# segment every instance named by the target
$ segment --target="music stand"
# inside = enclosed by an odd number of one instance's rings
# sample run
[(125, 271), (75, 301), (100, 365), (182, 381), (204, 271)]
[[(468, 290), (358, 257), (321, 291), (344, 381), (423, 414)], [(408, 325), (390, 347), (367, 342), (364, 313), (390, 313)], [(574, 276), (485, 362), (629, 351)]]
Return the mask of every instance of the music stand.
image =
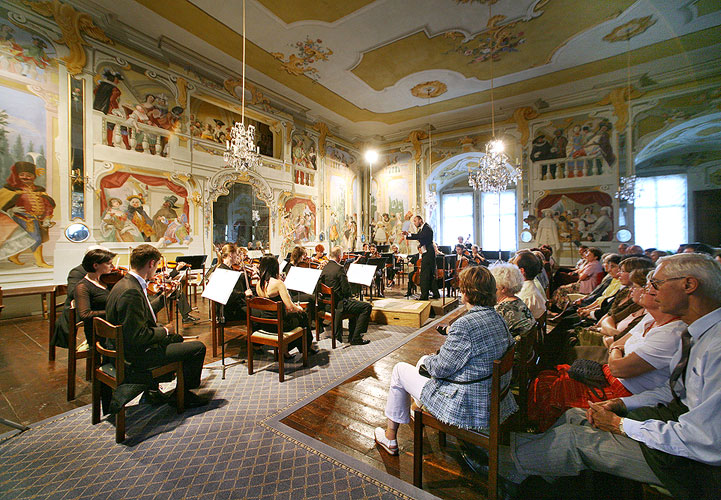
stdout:
[[(367, 261), (367, 265), (375, 267), (374, 278), (378, 273), (379, 269), (384, 270), (387, 259), (383, 257), (379, 258), (369, 258)], [(371, 282), (370, 291), (370, 300), (372, 304), (373, 297), (372, 293), (373, 287), (373, 282), (375, 279)], [(377, 293), (381, 293), (380, 286)], [(382, 285), (382, 279), (381, 282)]]

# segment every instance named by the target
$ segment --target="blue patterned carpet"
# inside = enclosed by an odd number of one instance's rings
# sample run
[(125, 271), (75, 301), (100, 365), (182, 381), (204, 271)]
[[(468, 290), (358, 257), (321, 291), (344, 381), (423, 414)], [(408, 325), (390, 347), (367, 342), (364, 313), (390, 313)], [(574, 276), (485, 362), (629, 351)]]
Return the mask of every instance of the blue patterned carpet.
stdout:
[(218, 499), (229, 498), (350, 498), (359, 499), (427, 497), (427, 493), (385, 475), (355, 468), (340, 457), (327, 454), (317, 447), (302, 442), (266, 423), (315, 394), (321, 394), (407, 341), (416, 332), (414, 328), (372, 325), (366, 336), (372, 342), (365, 346), (343, 346), (331, 351), (329, 338), (318, 343), (323, 351), (310, 359), (310, 366), (304, 369), (300, 363), (287, 366), (286, 381), (280, 385), (276, 366), (267, 356), (255, 361), (255, 375), (248, 376), (246, 364), (230, 367), (223, 381), (218, 370), (204, 370), (203, 392), (211, 392), (214, 399), (208, 407), (187, 410), (180, 416), (169, 406), (132, 405), (128, 407), (126, 440), (122, 445), (114, 442), (114, 426), (106, 420), (95, 426), (90, 425), (90, 406), (84, 407), (33, 425), (31, 430), (18, 434), (14, 432), (0, 436), (0, 499), (50, 498), (54, 499), (125, 498), (139, 499), (182, 498)]

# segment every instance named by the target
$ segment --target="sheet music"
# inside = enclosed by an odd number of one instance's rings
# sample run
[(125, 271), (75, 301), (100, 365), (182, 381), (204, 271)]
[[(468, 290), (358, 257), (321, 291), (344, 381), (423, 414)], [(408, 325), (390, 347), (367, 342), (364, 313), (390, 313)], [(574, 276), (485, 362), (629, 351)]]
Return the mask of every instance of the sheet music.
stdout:
[(204, 289), (202, 297), (225, 305), (227, 302), (241, 274), (240, 272), (223, 269), (218, 268), (214, 271)]
[(347, 274), (349, 283), (354, 283), (369, 286), (371, 285), (376, 270), (376, 266), (372, 265), (360, 264), (354, 263), (349, 266)]
[(313, 295), (321, 273), (321, 269), (303, 268), (294, 266), (290, 270), (284, 281), (286, 287), (290, 290), (299, 291), (311, 295)]
[(252, 250), (248, 251), (248, 257), (251, 259), (259, 259), (263, 257), (263, 251), (259, 250)]

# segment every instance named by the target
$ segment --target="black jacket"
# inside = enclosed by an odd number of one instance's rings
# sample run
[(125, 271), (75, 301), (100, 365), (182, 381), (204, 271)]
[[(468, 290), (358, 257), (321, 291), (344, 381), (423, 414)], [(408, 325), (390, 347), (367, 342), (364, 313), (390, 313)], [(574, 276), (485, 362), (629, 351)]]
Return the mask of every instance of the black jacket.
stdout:
[(350, 298), (352, 294), (351, 288), (346, 275), (344, 268), (339, 264), (333, 260), (329, 260), (323, 269), (319, 278), (319, 283), (324, 284), (332, 289), (337, 301), (337, 307), (341, 306), (344, 299)]
[[(148, 348), (167, 344), (167, 333), (164, 327), (157, 324), (140, 284), (134, 276), (129, 274), (115, 284), (110, 292), (106, 307), (106, 317), (108, 322), (115, 325), (122, 325), (125, 354), (126, 359), (130, 362), (139, 359)], [(153, 304), (153, 310), (159, 310), (162, 306), (163, 300), (155, 300)]]
[(434, 252), (433, 243), (433, 231), (431, 227), (426, 223), (424, 223), (419, 232), (415, 234), (409, 234), (406, 239), (413, 240), (418, 240), (419, 244), (424, 247), (425, 251)]

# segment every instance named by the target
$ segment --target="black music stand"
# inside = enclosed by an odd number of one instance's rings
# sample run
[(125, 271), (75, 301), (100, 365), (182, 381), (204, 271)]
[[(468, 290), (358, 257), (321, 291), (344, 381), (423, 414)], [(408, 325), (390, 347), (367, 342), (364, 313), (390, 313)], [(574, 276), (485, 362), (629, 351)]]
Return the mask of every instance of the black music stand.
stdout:
[[(387, 259), (383, 257), (379, 258), (371, 258), (367, 259), (367, 265), (375, 266), (374, 279), (371, 283), (370, 290), (370, 301), (372, 304), (373, 296), (372, 292), (373, 290), (373, 283), (376, 279), (375, 276), (378, 274), (379, 270), (384, 271)], [(379, 287), (378, 294), (382, 293), (381, 289), (382, 287), (383, 281), (381, 278), (381, 287)]]

